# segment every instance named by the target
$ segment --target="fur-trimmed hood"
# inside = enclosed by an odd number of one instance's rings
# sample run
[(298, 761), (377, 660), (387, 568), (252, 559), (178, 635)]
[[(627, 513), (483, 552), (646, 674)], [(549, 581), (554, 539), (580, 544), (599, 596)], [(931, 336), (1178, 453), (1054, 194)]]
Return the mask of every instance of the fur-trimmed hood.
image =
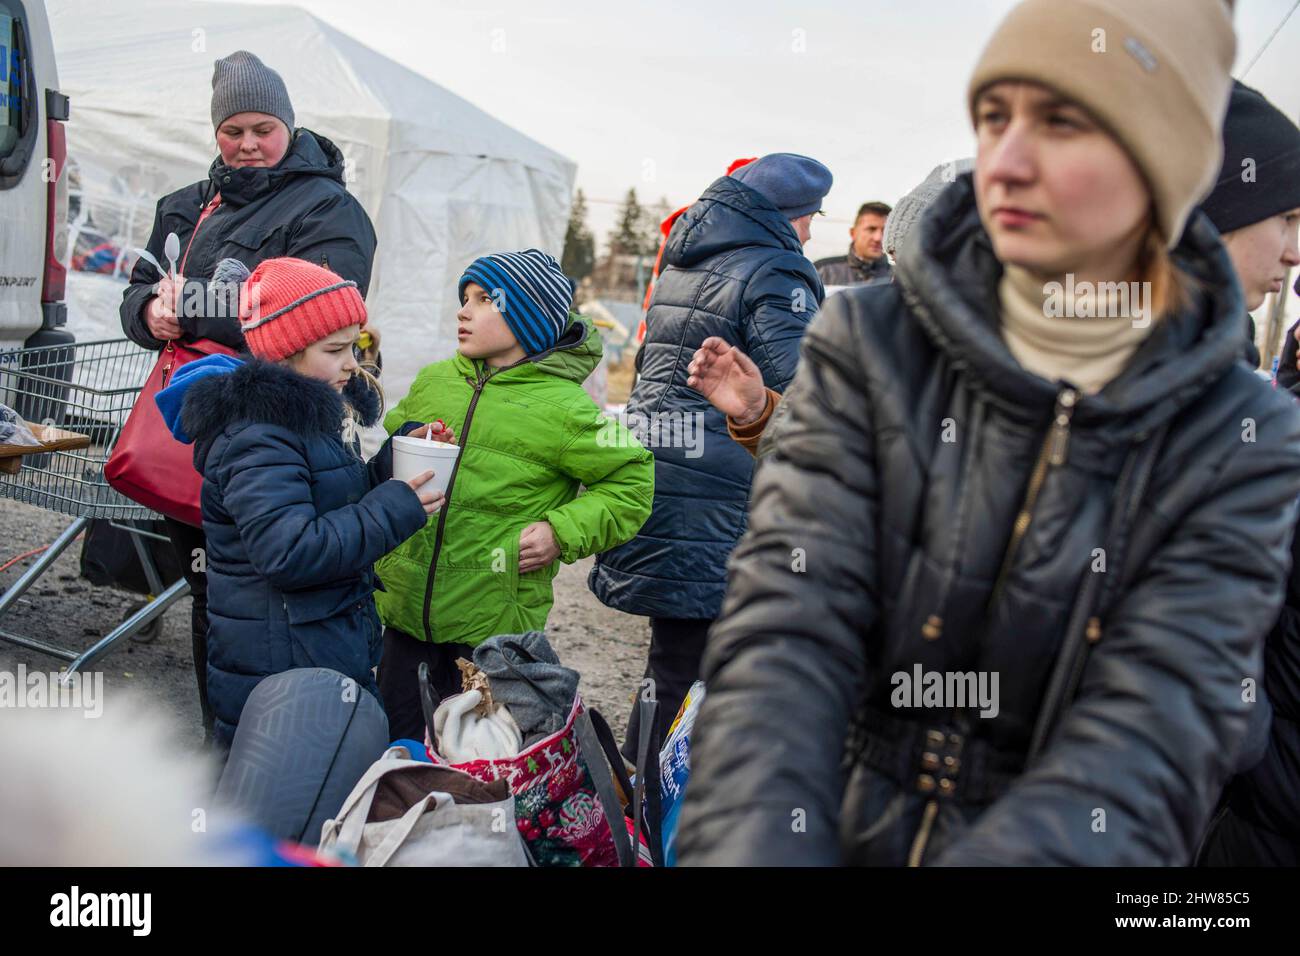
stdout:
[(276, 425), (302, 435), (340, 435), (346, 414), (345, 399), (361, 425), (368, 427), (377, 421), (381, 410), (379, 396), (358, 376), (352, 377), (341, 396), (326, 383), (302, 375), (282, 365), (251, 358), (242, 361), (225, 356), (211, 356), (179, 368), (170, 385), (159, 393), (156, 400), (170, 429), (179, 441), (207, 444), (230, 425), (246, 422)]

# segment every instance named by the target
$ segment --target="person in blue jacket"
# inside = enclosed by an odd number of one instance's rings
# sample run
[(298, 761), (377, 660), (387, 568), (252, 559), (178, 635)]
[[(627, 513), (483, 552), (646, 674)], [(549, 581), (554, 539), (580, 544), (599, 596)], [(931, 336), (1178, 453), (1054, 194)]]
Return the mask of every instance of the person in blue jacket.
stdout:
[(207, 548), (209, 635), (207, 685), (217, 743), (230, 747), (246, 699), (261, 678), (297, 667), (325, 667), (339, 672), (380, 698), (374, 674), (383, 644), (373, 597), (373, 562), (419, 530), (444, 501), (441, 491), (416, 492), (433, 472), (405, 481), (392, 479), (392, 451), (388, 442), (368, 464), (358, 456), (349, 437), (354, 425), (371, 425), (380, 414), (378, 393), (359, 371), (353, 347), (368, 316), (355, 283), (311, 262), (290, 258), (265, 259), (251, 275), (235, 259), (220, 263), (214, 281), (240, 280), (240, 324), (251, 355), (247, 361), (219, 354), (182, 366), (155, 399), (175, 438), (194, 445), (194, 464), (203, 477), (201, 505)]
[[(724, 415), (687, 385), (688, 365), (705, 339), (715, 335), (749, 355), (760, 368), (766, 386), (782, 393), (795, 374), (802, 335), (823, 301), (823, 284), (801, 248), (810, 239), (810, 223), (833, 184), (831, 171), (817, 160), (791, 153), (768, 154), (715, 181), (673, 226), (664, 250), (662, 271), (647, 311), (645, 344), (638, 360), (639, 378), (627, 405), (627, 425), (656, 457), (653, 513), (634, 539), (597, 557), (588, 584), (608, 607), (650, 617), (651, 643), (645, 676), (659, 705), (656, 723), (662, 736), (699, 671), (709, 625), (719, 612), (725, 588), (727, 558), (744, 531), (754, 459), (729, 437)], [(631, 758), (635, 751), (640, 719), (634, 707), (623, 752)]]

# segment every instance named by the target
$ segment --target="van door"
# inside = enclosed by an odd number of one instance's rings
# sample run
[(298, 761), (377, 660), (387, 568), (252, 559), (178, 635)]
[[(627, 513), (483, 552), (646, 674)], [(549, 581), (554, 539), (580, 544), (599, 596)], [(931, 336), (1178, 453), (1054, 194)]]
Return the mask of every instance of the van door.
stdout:
[[(42, 290), (46, 275), (51, 190), (46, 121), (46, 90), (57, 90), (53, 45), (44, 6), (37, 0), (0, 0), (0, 351), (16, 348), (43, 325)], [(66, 236), (65, 223), (56, 223), (55, 236)], [(66, 255), (61, 248), (55, 257)]]

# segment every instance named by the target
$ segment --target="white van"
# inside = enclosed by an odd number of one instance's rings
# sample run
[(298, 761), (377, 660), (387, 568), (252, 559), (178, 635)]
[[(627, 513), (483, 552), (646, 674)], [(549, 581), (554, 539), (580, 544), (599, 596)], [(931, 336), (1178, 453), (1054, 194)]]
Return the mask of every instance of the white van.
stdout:
[(66, 142), (64, 123), (68, 117), (68, 100), (58, 92), (54, 48), (43, 0), (0, 0), (0, 362), (4, 353), (27, 346), (59, 344), (73, 339), (62, 327), (66, 322), (65, 288), (67, 223)]

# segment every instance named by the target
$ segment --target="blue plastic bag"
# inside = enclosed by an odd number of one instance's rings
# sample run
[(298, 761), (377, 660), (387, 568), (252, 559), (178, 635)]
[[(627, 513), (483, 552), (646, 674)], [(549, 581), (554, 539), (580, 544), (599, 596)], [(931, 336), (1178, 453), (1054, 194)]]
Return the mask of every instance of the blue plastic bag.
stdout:
[(690, 688), (664, 741), (659, 757), (662, 799), (662, 836), (665, 866), (675, 866), (676, 856), (675, 850), (677, 825), (689, 772), (690, 737), (698, 711), (705, 695), (705, 684), (697, 680)]

